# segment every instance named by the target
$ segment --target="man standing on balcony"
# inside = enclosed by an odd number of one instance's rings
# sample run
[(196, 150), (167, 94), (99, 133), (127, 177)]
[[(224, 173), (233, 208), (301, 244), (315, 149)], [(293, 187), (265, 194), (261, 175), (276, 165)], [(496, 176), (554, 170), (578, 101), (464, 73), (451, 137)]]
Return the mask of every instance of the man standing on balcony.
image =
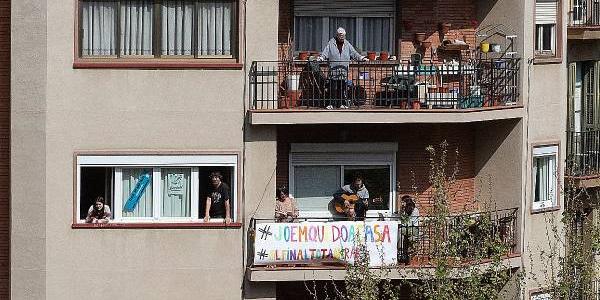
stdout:
[[(319, 61), (329, 60), (330, 70), (329, 75), (330, 83), (329, 90), (331, 102), (327, 105), (327, 109), (333, 109), (332, 103), (338, 105), (343, 109), (348, 108), (350, 103), (347, 100), (347, 90), (348, 84), (347, 82), (350, 60), (361, 61), (369, 61), (366, 57), (359, 54), (355, 49), (350, 42), (346, 40), (346, 32), (344, 28), (341, 27), (337, 29), (336, 36), (329, 41), (318, 58)], [(339, 101), (335, 101), (334, 99), (339, 99)]]

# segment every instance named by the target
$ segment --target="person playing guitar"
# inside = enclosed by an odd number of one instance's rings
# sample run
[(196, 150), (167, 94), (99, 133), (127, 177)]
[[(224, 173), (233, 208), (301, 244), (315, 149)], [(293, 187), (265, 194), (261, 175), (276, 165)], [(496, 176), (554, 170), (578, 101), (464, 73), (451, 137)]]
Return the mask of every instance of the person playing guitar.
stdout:
[(364, 184), (362, 176), (359, 174), (354, 174), (352, 184), (343, 186), (334, 196), (336, 200), (335, 208), (337, 212), (345, 215), (350, 220), (364, 220), (368, 206), (369, 193)]

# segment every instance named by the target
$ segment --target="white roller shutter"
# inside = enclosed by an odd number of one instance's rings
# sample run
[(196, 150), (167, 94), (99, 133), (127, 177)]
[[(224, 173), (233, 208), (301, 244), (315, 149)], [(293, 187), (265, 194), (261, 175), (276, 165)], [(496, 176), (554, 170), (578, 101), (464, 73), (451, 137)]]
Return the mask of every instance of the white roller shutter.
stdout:
[(294, 16), (330, 16), (353, 17), (394, 17), (395, 13), (395, 0), (294, 0)]
[(557, 0), (536, 0), (535, 13), (536, 24), (557, 24), (558, 9)]

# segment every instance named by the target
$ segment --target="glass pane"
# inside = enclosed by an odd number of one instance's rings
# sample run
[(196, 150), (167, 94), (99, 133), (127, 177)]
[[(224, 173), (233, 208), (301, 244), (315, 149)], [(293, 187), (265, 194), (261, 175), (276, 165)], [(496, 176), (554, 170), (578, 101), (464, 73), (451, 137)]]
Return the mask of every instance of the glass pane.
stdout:
[(197, 48), (198, 55), (232, 55), (231, 47), (232, 43), (234, 26), (234, 1), (200, 1), (197, 5), (197, 16), (198, 30), (197, 34), (198, 44)]
[(161, 20), (162, 24), (161, 29), (161, 55), (184, 55), (188, 56), (192, 55), (193, 20), (194, 10), (194, 5), (193, 1), (169, 0), (163, 2), (161, 6)]
[(111, 56), (116, 55), (116, 18), (117, 2), (113, 1), (86, 1), (81, 2), (82, 8), (82, 14), (81, 18), (82, 22), (81, 27), (82, 34), (81, 39), (81, 56)]
[(533, 164), (535, 175), (534, 181), (535, 189), (534, 202), (554, 201), (556, 190), (556, 181), (555, 177), (556, 161), (556, 156), (541, 156), (534, 158), (534, 166)]
[[(346, 38), (356, 49), (356, 18), (350, 17), (329, 17), (329, 39), (335, 37), (337, 30), (340, 26), (346, 30)], [(358, 52), (362, 50), (357, 49)]]
[(340, 166), (296, 166), (293, 173), (294, 179), (294, 187), (293, 196), (296, 198), (300, 212), (307, 211), (328, 211), (329, 202), (332, 200), (334, 194), (340, 187), (341, 182), (340, 177)]
[(388, 210), (390, 207), (390, 166), (345, 166), (344, 171), (344, 184), (351, 184), (355, 174), (360, 174), (363, 178), (365, 186), (369, 192), (370, 199), (369, 200), (369, 210)]
[(552, 49), (552, 32), (554, 27), (555, 26), (550, 24), (546, 24), (544, 25), (543, 26), (543, 38), (542, 36), (543, 42), (543, 50), (546, 51), (551, 51)]
[(152, 217), (153, 207), (152, 173), (152, 169), (132, 168), (122, 169), (123, 209), (123, 217)]
[(190, 196), (191, 191), (190, 178), (191, 170), (188, 168), (170, 168), (161, 170), (162, 204), (162, 211), (161, 216), (166, 217), (191, 217), (190, 209), (191, 205)]
[(296, 17), (296, 27), (295, 42), (297, 46), (296, 50), (301, 51), (322, 51), (325, 45), (322, 45), (323, 37), (323, 17)]
[(386, 51), (390, 52), (390, 37), (391, 23), (389, 18), (363, 18), (363, 30), (362, 35), (363, 43), (362, 43), (364, 51)]
[(153, 0), (121, 0), (120, 25), (121, 30), (120, 37), (120, 55), (152, 55), (153, 14)]

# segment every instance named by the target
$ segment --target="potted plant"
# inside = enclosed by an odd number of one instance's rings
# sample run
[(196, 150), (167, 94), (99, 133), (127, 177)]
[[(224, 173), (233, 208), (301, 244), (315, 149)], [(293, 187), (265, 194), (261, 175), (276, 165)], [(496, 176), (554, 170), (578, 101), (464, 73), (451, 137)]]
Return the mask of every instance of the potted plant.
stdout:
[(389, 53), (387, 51), (384, 51), (380, 52), (380, 60), (385, 61), (387, 61), (389, 58)]
[(374, 51), (368, 51), (367, 54), (367, 58), (372, 61), (374, 61), (376, 58), (376, 52)]
[(447, 22), (441, 22), (443, 23), (439, 23), (438, 27), (439, 27), (440, 32), (444, 35), (446, 35), (449, 31), (452, 26), (452, 24)]
[(309, 55), (309, 52), (307, 51), (301, 51), (299, 54), (299, 55), (298, 59), (301, 60), (307, 60)]

